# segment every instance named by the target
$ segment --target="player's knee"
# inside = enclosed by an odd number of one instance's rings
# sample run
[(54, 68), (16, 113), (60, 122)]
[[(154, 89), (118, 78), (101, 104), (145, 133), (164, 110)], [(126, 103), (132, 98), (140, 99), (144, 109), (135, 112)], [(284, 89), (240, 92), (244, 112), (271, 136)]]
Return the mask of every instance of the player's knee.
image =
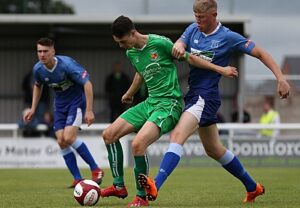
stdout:
[(170, 137), (170, 141), (171, 143), (175, 143), (183, 145), (185, 141), (185, 137), (178, 131), (173, 130), (175, 131), (171, 132)]
[(115, 142), (117, 138), (116, 137), (112, 130), (109, 128), (108, 128), (104, 130), (102, 134), (102, 137), (106, 145), (107, 144), (111, 144)]
[(140, 142), (133, 140), (131, 144), (132, 148), (132, 151), (133, 155), (144, 155), (146, 150), (146, 149), (145, 145)]
[(62, 148), (64, 145), (64, 143), (62, 139), (61, 138), (57, 138), (57, 141), (58, 145)]
[(210, 148), (205, 148), (206, 154), (210, 157), (216, 160), (217, 160), (223, 156), (224, 152), (223, 148), (219, 147), (214, 147)]
[(210, 157), (214, 159), (217, 159), (216, 155), (214, 151), (210, 149), (205, 149), (206, 154)]
[(57, 142), (60, 148), (63, 149), (69, 146), (66, 142), (65, 142), (63, 137), (58, 137), (57, 140)]
[(109, 137), (110, 139), (109, 134), (109, 129), (105, 129), (102, 134), (102, 137), (105, 143), (108, 144), (109, 142)]
[(66, 131), (64, 131), (63, 135), (61, 139), (62, 139), (62, 142), (64, 142), (69, 145), (72, 145), (74, 141), (75, 141), (77, 137), (76, 134), (71, 133)]

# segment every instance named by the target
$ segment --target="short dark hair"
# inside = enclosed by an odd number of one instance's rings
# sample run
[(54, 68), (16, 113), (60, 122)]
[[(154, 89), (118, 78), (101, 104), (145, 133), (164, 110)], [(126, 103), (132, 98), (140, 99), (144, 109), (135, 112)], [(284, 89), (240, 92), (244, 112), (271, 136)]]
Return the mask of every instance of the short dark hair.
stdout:
[(111, 28), (112, 32), (112, 35), (118, 37), (116, 38), (121, 38), (128, 34), (130, 31), (135, 30), (135, 26), (131, 19), (127, 17), (122, 15), (123, 16), (119, 16), (117, 19), (116, 18), (112, 24)]
[(45, 37), (41, 38), (37, 41), (37, 44), (44, 46), (49, 46), (50, 47), (54, 46), (55, 43), (54, 42), (52, 39)]

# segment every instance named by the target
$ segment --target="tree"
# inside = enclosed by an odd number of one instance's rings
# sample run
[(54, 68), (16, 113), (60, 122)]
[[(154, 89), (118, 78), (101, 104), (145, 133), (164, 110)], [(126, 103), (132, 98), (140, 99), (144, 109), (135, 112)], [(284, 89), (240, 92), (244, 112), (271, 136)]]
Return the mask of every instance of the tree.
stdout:
[(0, 9), (0, 13), (8, 13), (23, 14), (27, 13), (28, 14), (75, 14), (74, 10), (72, 6), (68, 5), (63, 2), (59, 0), (1, 0)]

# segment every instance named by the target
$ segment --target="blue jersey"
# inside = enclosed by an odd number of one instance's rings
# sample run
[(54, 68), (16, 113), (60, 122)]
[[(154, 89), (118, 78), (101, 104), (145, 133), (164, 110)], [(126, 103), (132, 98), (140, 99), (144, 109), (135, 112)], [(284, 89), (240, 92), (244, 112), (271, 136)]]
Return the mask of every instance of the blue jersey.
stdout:
[[(188, 26), (183, 34), (181, 35), (180, 40), (184, 42), (187, 46), (187, 51), (217, 65), (222, 66), (228, 66), (231, 56), (234, 52), (240, 52), (250, 54), (255, 44), (253, 42), (223, 26), (222, 27), (221, 22), (212, 34), (206, 35), (199, 31), (197, 23), (193, 23)], [(189, 93), (193, 94), (194, 93), (201, 95), (203, 97), (214, 99), (220, 99), (218, 88), (218, 84), (221, 77), (219, 73), (203, 69), (199, 69), (193, 66), (190, 66), (189, 85)]]
[(85, 97), (84, 93), (83, 86), (89, 79), (89, 76), (86, 70), (73, 59), (69, 57), (65, 56), (55, 56), (56, 61), (56, 65), (51, 69), (47, 69), (44, 64), (40, 62), (36, 63), (33, 69), (35, 80), (37, 85), (47, 84), (50, 87), (55, 91), (55, 106), (61, 108), (66, 107), (73, 102), (82, 102), (82, 99), (85, 103)]

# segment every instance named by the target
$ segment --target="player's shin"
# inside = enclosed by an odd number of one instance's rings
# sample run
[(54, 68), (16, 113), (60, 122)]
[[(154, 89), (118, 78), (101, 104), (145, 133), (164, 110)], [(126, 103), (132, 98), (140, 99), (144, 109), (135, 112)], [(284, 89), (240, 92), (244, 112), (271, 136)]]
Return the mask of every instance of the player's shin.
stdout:
[(94, 170), (98, 168), (98, 167), (94, 159), (85, 143), (81, 140), (80, 139), (76, 139), (71, 146), (73, 147), (85, 162), (89, 165), (91, 170)]
[(183, 153), (183, 146), (179, 144), (175, 143), (170, 143), (169, 147), (163, 158), (163, 159), (160, 165), (159, 171), (155, 179), (156, 185), (158, 191), (167, 178), (173, 171), (177, 166), (180, 160)]
[(247, 191), (247, 192), (251, 192), (255, 191), (256, 187), (256, 183), (250, 176), (244, 168), (236, 156), (234, 156), (234, 154), (228, 150), (225, 153), (218, 161), (224, 168), (234, 176), (240, 180), (244, 185)]
[(124, 186), (124, 179), (123, 160), (123, 152), (122, 147), (120, 141), (116, 141), (115, 143), (110, 144), (106, 145), (106, 146), (108, 153), (108, 158), (113, 178), (113, 184), (120, 187)]
[(61, 153), (69, 170), (72, 175), (74, 179), (74, 180), (78, 180), (82, 179), (79, 169), (77, 165), (77, 163), (75, 155), (70, 147), (68, 147), (66, 148), (61, 150)]
[(148, 175), (149, 169), (149, 163), (147, 155), (142, 155), (144, 156), (134, 156), (135, 164), (134, 171), (136, 184), (137, 192), (137, 196), (144, 198), (146, 197), (146, 193), (144, 188), (142, 187), (138, 181), (138, 178), (139, 174), (143, 174)]

